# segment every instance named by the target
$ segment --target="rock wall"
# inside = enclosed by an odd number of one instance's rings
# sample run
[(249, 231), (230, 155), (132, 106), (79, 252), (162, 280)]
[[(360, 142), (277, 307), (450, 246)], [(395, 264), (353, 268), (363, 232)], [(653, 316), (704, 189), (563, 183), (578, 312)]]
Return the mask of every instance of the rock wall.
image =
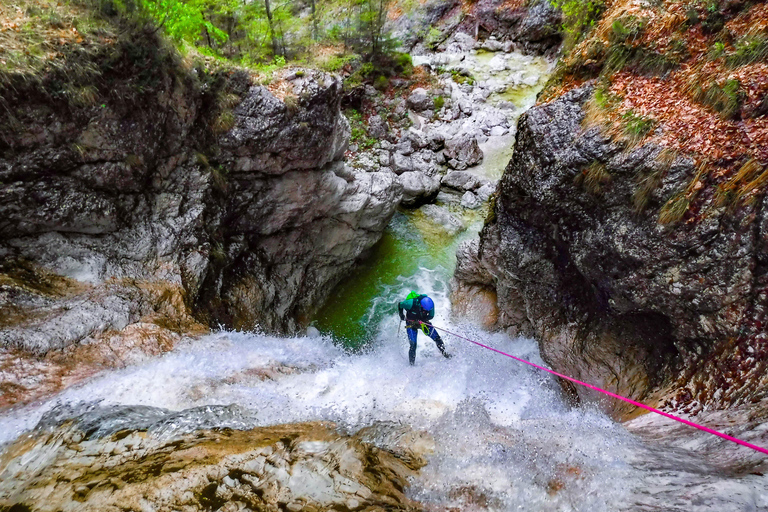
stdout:
[[(767, 196), (733, 211), (707, 200), (707, 209), (681, 224), (659, 224), (659, 211), (669, 198), (689, 184), (697, 172), (693, 161), (681, 156), (665, 158), (660, 147), (650, 143), (635, 148), (606, 135), (597, 127), (583, 129), (584, 107), (593, 90), (588, 85), (528, 111), (520, 120), (514, 155), (499, 185), (495, 207), (482, 232), (479, 243), (462, 246), (454, 282), (454, 298), (471, 293), (495, 293), (499, 312), (495, 327), (537, 338), (544, 358), (556, 370), (638, 399), (653, 401), (664, 394), (668, 404), (693, 413), (705, 405), (724, 407), (762, 399), (765, 393), (766, 331), (768, 230), (766, 220)], [(647, 205), (638, 209), (637, 194), (651, 176), (656, 186), (645, 189)], [(620, 414), (625, 409), (615, 404), (605, 404)]]
[[(426, 462), (425, 456), (434, 448), (434, 441), (425, 433), (390, 425), (372, 425), (352, 436), (339, 433), (333, 423), (324, 422), (282, 425), (249, 429), (203, 428), (192, 433), (173, 433), (180, 420), (197, 421), (208, 418), (214, 422), (233, 413), (232, 408), (212, 406), (177, 412), (138, 407), (116, 407), (88, 412), (76, 422), (37, 431), (24, 443), (11, 444), (0, 466), (0, 510), (52, 510), (93, 511), (116, 510), (199, 511), (210, 510), (233, 511), (254, 510), (275, 511), (386, 510), (411, 511), (422, 510), (421, 505), (404, 496), (409, 481)], [(103, 423), (118, 422), (117, 428), (104, 430)]]
[(407, 13), (392, 13), (386, 26), (407, 50), (415, 54), (421, 54), (435, 49), (453, 51), (460, 49), (465, 51), (474, 47), (498, 52), (506, 43), (528, 53), (552, 55), (557, 52), (562, 41), (562, 13), (547, 1), (522, 2), (518, 1), (480, 0), (467, 4), (454, 0), (433, 0), (425, 2)]
[(349, 136), (349, 124), (340, 112), (341, 84), (337, 77), (311, 71), (288, 70), (267, 88), (243, 71), (189, 69), (148, 29), (134, 37), (145, 45), (122, 38), (103, 51), (90, 53), (87, 65), (98, 72), (94, 96), (83, 104), (55, 95), (56, 75), (53, 71), (40, 82), (21, 76), (3, 91), (0, 150), (0, 346), (20, 348), (42, 354), (74, 344), (94, 342), (139, 321), (156, 323), (181, 333), (216, 325), (291, 333), (300, 330), (359, 256), (378, 240), (400, 200), (402, 189), (393, 173), (351, 172), (342, 163)]

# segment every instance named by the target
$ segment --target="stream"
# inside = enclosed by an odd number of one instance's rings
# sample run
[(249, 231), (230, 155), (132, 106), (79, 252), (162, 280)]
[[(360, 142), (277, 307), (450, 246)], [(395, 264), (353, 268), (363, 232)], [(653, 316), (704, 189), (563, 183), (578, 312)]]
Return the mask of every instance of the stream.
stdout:
[[(724, 512), (768, 510), (768, 478), (754, 474), (726, 474), (704, 455), (645, 442), (589, 404), (575, 409), (563, 400), (558, 384), (549, 376), (448, 335), (442, 335), (453, 358), (444, 360), (431, 340), (420, 334), (415, 367), (408, 366), (408, 344), (394, 305), (412, 289), (432, 296), (436, 305), (435, 324), (542, 365), (535, 340), (486, 333), (473, 325), (453, 322), (450, 314), (449, 283), (455, 264), (455, 251), (460, 242), (477, 236), (487, 210), (466, 210), (453, 203), (445, 205), (469, 227), (455, 238), (443, 233), (418, 211), (399, 211), (364, 266), (338, 287), (305, 336), (283, 338), (248, 332), (218, 332), (181, 342), (172, 352), (145, 363), (107, 372), (44, 401), (12, 409), (0, 416), (0, 447), (33, 430), (119, 405), (146, 406), (180, 412), (157, 424), (140, 413), (103, 415), (94, 428), (112, 431), (141, 423), (156, 435), (170, 436), (211, 427), (240, 429), (304, 421), (328, 420), (350, 433), (380, 422), (393, 422), (429, 432), (436, 442), (427, 464), (412, 481), (407, 494), (430, 510), (567, 511), (665, 510)], [(463, 59), (481, 81), (499, 81), (487, 102), (511, 101), (516, 107), (510, 114), (512, 122), (534, 102), (550, 68), (547, 62), (515, 54), (505, 56), (511, 63), (501, 75), (488, 70), (499, 66), (497, 54), (474, 54)], [(509, 158), (514, 132), (483, 141), (484, 165), (471, 172), (497, 179)], [(199, 414), (201, 406), (230, 405), (214, 414)], [(502, 87), (505, 81), (514, 80), (518, 87)]]

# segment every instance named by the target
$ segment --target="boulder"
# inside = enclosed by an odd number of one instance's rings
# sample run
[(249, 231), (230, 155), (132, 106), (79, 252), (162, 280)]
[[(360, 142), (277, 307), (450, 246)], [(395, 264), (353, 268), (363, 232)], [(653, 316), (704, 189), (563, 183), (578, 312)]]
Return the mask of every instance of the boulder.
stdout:
[(474, 175), (468, 172), (462, 171), (452, 171), (443, 176), (441, 182), (442, 186), (461, 191), (466, 191), (473, 190), (480, 185), (480, 180)]
[(461, 206), (470, 209), (476, 209), (482, 207), (482, 202), (479, 197), (470, 191), (466, 191), (463, 195), (461, 199)]
[(439, 192), (440, 184), (439, 180), (433, 178), (422, 172), (416, 171), (409, 171), (399, 175), (397, 179), (402, 186), (402, 205), (408, 207), (416, 207), (433, 201)]
[(504, 43), (493, 38), (490, 38), (483, 42), (481, 46), (482, 49), (493, 52), (498, 52), (504, 50)]
[(476, 165), (482, 162), (483, 156), (482, 150), (480, 149), (476, 138), (472, 136), (459, 135), (447, 141), (446, 140), (445, 155), (448, 160), (448, 165), (454, 169), (461, 170), (471, 166)]
[(390, 166), (396, 174), (401, 174), (405, 172), (413, 171), (414, 167), (412, 158), (403, 154), (398, 152), (395, 152), (391, 154)]
[(483, 201), (487, 201), (496, 190), (496, 183), (485, 183), (473, 192)]
[(371, 116), (368, 121), (367, 132), (370, 137), (378, 139), (384, 139), (387, 135), (388, 131), (388, 127), (386, 123), (379, 114)]
[(422, 88), (415, 88), (407, 98), (407, 106), (414, 111), (420, 112), (433, 109), (434, 103), (428, 92)]
[(436, 226), (442, 231), (451, 236), (454, 236), (466, 230), (466, 226), (459, 218), (449, 212), (446, 208), (432, 204), (427, 204), (429, 205), (422, 206), (419, 211), (423, 214)]

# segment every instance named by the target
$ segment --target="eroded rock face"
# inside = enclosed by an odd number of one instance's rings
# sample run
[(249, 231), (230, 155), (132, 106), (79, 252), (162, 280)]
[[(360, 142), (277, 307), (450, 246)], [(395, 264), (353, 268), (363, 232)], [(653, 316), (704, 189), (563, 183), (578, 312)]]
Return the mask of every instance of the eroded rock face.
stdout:
[(105, 66), (97, 107), (74, 107), (55, 102), (30, 85), (19, 86), (7, 100), (1, 123), (18, 128), (2, 134), (0, 161), (0, 348), (29, 350), (41, 355), (77, 344), (90, 344), (138, 323), (156, 323), (171, 333), (197, 332), (206, 324), (291, 333), (302, 329), (336, 283), (379, 238), (401, 199), (402, 187), (391, 172), (345, 172), (342, 160), (349, 138), (349, 124), (340, 112), (341, 84), (338, 78), (314, 71), (287, 73), (269, 88), (255, 84), (245, 72), (223, 74), (202, 85), (188, 71), (160, 66), (151, 85), (137, 93), (123, 74), (133, 76), (136, 64), (127, 57), (125, 67)]
[[(103, 411), (100, 421), (88, 421), (89, 412), (75, 424), (46, 429), (10, 446), (0, 467), (0, 507), (13, 510), (66, 511), (141, 510), (237, 511), (290, 510), (421, 510), (420, 506), (403, 495), (410, 477), (425, 464), (424, 456), (433, 444), (424, 434), (400, 428), (373, 426), (353, 436), (340, 435), (331, 423), (292, 424), (241, 430), (196, 430), (190, 433), (171, 435), (162, 433), (186, 412), (172, 413), (146, 406)], [(241, 412), (209, 406), (186, 416), (202, 424), (237, 424), (249, 418)], [(112, 428), (103, 428), (104, 421), (115, 424)]]
[[(694, 178), (694, 163), (682, 157), (666, 162), (659, 147), (648, 145), (628, 150), (596, 129), (582, 129), (583, 104), (592, 92), (587, 86), (533, 109), (521, 118), (515, 153), (501, 181), (493, 219), (485, 225), (478, 248), (466, 247), (458, 254), (457, 285), (467, 289), (492, 287), (497, 294), (499, 311), (497, 326), (538, 338), (543, 355), (554, 369), (640, 399), (659, 389), (677, 389), (676, 377), (698, 375), (711, 385), (677, 395), (677, 406), (689, 405), (692, 400), (723, 405), (761, 397), (765, 389), (758, 367), (766, 356), (765, 309), (765, 199), (734, 212), (707, 207), (707, 214), (680, 225), (658, 224), (660, 207)], [(659, 185), (648, 192), (646, 208), (638, 213), (636, 200), (642, 177), (655, 176)], [(726, 359), (739, 360), (739, 370), (728, 374)], [(730, 383), (714, 397), (714, 391), (729, 379)], [(588, 174), (600, 172), (599, 181)]]

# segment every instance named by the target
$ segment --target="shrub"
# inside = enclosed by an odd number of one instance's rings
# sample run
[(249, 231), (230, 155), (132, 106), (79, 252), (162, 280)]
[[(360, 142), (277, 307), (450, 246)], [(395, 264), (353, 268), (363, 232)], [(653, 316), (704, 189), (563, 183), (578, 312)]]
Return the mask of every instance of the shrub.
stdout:
[(350, 55), (336, 56), (331, 57), (324, 63), (320, 66), (325, 70), (331, 72), (337, 72), (343, 68), (348, 64), (352, 63), (360, 57), (354, 53)]
[(582, 38), (587, 31), (593, 27), (605, 9), (605, 3), (601, 0), (550, 0), (551, 4), (562, 11), (563, 15), (563, 22), (562, 29), (566, 34), (564, 46), (567, 51), (573, 48)]
[(442, 109), (445, 103), (445, 98), (442, 96), (437, 96), (434, 100), (434, 111), (438, 111)]
[(389, 84), (389, 81), (386, 76), (382, 75), (379, 75), (374, 82), (374, 86), (377, 90), (382, 91), (386, 90)]

